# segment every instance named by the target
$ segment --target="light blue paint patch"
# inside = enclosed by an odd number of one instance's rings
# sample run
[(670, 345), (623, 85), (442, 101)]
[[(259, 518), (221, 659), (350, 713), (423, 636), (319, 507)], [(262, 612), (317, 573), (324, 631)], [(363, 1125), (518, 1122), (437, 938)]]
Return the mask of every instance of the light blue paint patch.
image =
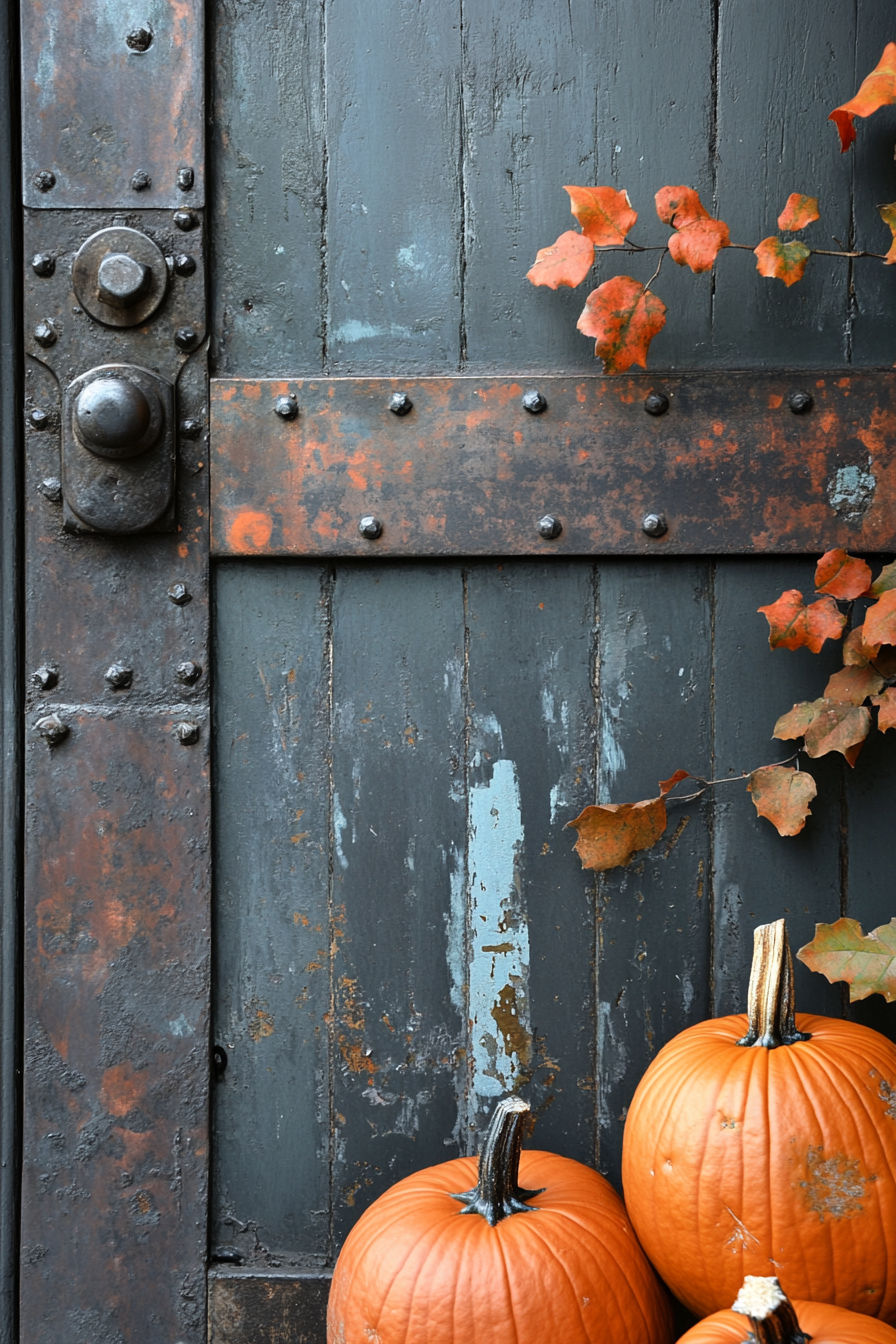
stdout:
[(396, 256), (396, 264), (400, 270), (413, 273), (422, 273), (426, 268), (425, 263), (417, 258), (417, 247), (415, 243), (408, 246), (397, 249)]
[(519, 859), (524, 839), (517, 772), (512, 760), (494, 760), (490, 780), (470, 789), (468, 819), (469, 918), (470, 922), (469, 1011), (473, 1068), (472, 1088), (476, 1098), (490, 1098), (504, 1094), (529, 1073), (531, 1049), (528, 991), (529, 947), (525, 903), (519, 880)]
[(338, 793), (334, 792), (333, 799), (333, 823), (336, 853), (343, 871), (348, 868), (348, 861), (344, 853), (342, 845), (342, 835), (349, 825), (341, 807)]
[(450, 995), (452, 1003), (464, 1022), (467, 1016), (466, 993), (467, 970), (466, 953), (466, 922), (465, 877), (463, 859), (453, 843), (448, 854), (450, 895), (449, 910), (446, 917), (447, 957), (450, 979)]
[(360, 341), (388, 335), (394, 337), (412, 338), (413, 333), (407, 328), (396, 324), (382, 325), (374, 325), (368, 322), (355, 319), (348, 319), (337, 327), (334, 333), (335, 339), (342, 343), (354, 343)]
[(177, 1019), (168, 1022), (169, 1032), (176, 1037), (188, 1037), (194, 1035), (194, 1029), (182, 1013)]
[[(876, 486), (876, 479), (872, 473), (857, 465), (847, 465), (837, 469), (827, 483), (827, 494), (830, 505), (839, 515), (847, 517), (864, 514), (873, 502)], [(870, 468), (870, 457), (867, 464)]]

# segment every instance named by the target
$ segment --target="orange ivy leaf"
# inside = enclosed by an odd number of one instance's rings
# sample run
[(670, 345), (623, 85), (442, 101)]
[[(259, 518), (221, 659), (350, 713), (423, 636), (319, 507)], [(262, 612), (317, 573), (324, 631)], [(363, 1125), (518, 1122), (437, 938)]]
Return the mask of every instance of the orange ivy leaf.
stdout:
[(880, 695), (872, 696), (872, 704), (878, 708), (878, 714), (877, 725), (879, 730), (883, 732), (896, 727), (896, 689), (889, 687)]
[(825, 553), (819, 561), (816, 569), (815, 582), (816, 591), (839, 599), (850, 600), (866, 594), (871, 580), (871, 570), (865, 562), (849, 555), (843, 549), (835, 549)]
[(873, 606), (866, 613), (863, 628), (863, 652), (872, 657), (883, 644), (896, 644), (896, 588), (885, 591)]
[(623, 190), (618, 191), (610, 187), (587, 187), (565, 186), (570, 198), (572, 212), (581, 225), (585, 236), (597, 247), (607, 247), (621, 244), (637, 220), (637, 213), (632, 207), (627, 192)]
[(627, 865), (636, 852), (653, 846), (666, 831), (667, 817), (664, 796), (678, 783), (689, 776), (687, 771), (677, 770), (670, 779), (659, 783), (660, 793), (658, 797), (631, 804), (606, 804), (586, 807), (578, 817), (566, 824), (579, 832), (575, 847), (584, 868), (600, 872)]
[(795, 706), (789, 713), (782, 716), (775, 725), (773, 736), (784, 740), (803, 736), (806, 753), (813, 759), (834, 752), (842, 754), (850, 765), (854, 765), (871, 725), (870, 711), (866, 708), (823, 698)]
[(583, 234), (573, 230), (569, 230), (560, 235), (554, 244), (537, 252), (536, 260), (525, 277), (534, 285), (546, 286), (555, 290), (560, 286), (575, 287), (585, 279), (594, 261), (594, 243)]
[(841, 918), (832, 924), (817, 923), (813, 940), (798, 951), (797, 957), (812, 970), (823, 974), (831, 983), (843, 981), (850, 985), (850, 1002), (860, 1001), (874, 993), (881, 993), (889, 1003), (896, 1000), (896, 918), (864, 936), (860, 922), (847, 918)]
[(883, 593), (896, 587), (896, 560), (883, 567), (878, 577), (868, 590), (870, 595), (874, 597), (880, 597)]
[(771, 236), (762, 241), (754, 250), (754, 254), (757, 258), (757, 269), (761, 275), (767, 278), (779, 278), (788, 287), (802, 279), (811, 250), (798, 240), (785, 243), (777, 236)]
[(758, 815), (769, 819), (782, 836), (796, 835), (804, 828), (806, 820), (810, 813), (809, 805), (818, 791), (813, 777), (804, 771), (799, 771), (791, 767), (770, 766), (755, 770), (750, 776), (747, 787), (752, 796)]
[(823, 698), (810, 702), (802, 702), (795, 704), (791, 710), (778, 718), (773, 731), (773, 737), (785, 740), (803, 737), (824, 703)]
[(834, 121), (840, 136), (841, 152), (847, 151), (856, 137), (854, 116), (867, 117), (883, 106), (896, 102), (896, 42), (886, 44), (880, 61), (873, 71), (864, 79), (855, 97), (831, 112), (828, 119)]
[(662, 187), (655, 197), (657, 213), (662, 222), (673, 226), (678, 231), (669, 239), (669, 253), (678, 265), (688, 265), (695, 274), (711, 270), (719, 250), (730, 245), (729, 227), (723, 222), (712, 218), (700, 201), (698, 194), (691, 187)]
[(845, 666), (865, 667), (869, 659), (863, 648), (864, 626), (859, 626), (852, 629), (846, 637), (843, 646), (843, 661)]
[(662, 301), (642, 284), (629, 276), (616, 276), (602, 284), (588, 296), (584, 310), (576, 326), (584, 335), (595, 337), (595, 354), (602, 359), (606, 374), (623, 372), (636, 363), (645, 368), (649, 344), (665, 324), (666, 307)]
[(784, 208), (777, 221), (779, 229), (789, 231), (795, 231), (800, 230), (820, 218), (817, 198), (798, 193), (792, 193), (788, 198)]
[(884, 678), (869, 665), (863, 666), (846, 666), (830, 677), (824, 691), (824, 698), (859, 706), (864, 703), (865, 699), (876, 694), (884, 686)]
[(896, 202), (878, 207), (879, 213), (883, 221), (891, 229), (892, 239), (890, 247), (884, 259), (886, 264), (896, 264)]
[(839, 639), (847, 619), (838, 609), (833, 598), (826, 596), (808, 605), (803, 604), (802, 593), (797, 590), (787, 590), (775, 603), (759, 607), (758, 611), (766, 616), (770, 627), (769, 644), (772, 649), (781, 647), (792, 649), (807, 647), (814, 653), (818, 653), (827, 638)]

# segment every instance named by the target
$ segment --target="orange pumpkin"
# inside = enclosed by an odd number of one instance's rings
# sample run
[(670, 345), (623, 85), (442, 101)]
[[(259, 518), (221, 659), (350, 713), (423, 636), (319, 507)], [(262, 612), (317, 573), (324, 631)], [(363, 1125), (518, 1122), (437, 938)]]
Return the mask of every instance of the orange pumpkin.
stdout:
[(623, 1185), (627, 1209), (643, 1247), (669, 1288), (701, 1317), (732, 1302), (745, 1275), (777, 1274), (785, 1291), (796, 1298), (833, 1304), (896, 1323), (896, 1047), (879, 1034), (852, 1022), (794, 1014), (791, 959), (783, 920), (756, 929), (748, 1014), (707, 1021), (683, 1032), (660, 1051), (637, 1088), (626, 1121), (623, 1150)]
[(826, 1344), (896, 1344), (896, 1330), (879, 1320), (826, 1303), (791, 1301), (781, 1291), (777, 1278), (748, 1276), (731, 1310), (719, 1311), (705, 1318), (682, 1336), (678, 1344), (744, 1344), (747, 1331), (745, 1316), (749, 1318), (751, 1338), (758, 1344)]
[[(671, 1344), (671, 1316), (668, 1298), (638, 1244), (621, 1202), (607, 1181), (588, 1167), (551, 1153), (521, 1150), (521, 1125), (530, 1107), (518, 1098), (507, 1098), (496, 1107), (479, 1162), (478, 1184), (475, 1158), (461, 1158), (424, 1170), (397, 1183), (366, 1210), (347, 1238), (334, 1271), (329, 1301), (327, 1337), (329, 1344), (534, 1344)], [(521, 1189), (519, 1179), (535, 1189)]]

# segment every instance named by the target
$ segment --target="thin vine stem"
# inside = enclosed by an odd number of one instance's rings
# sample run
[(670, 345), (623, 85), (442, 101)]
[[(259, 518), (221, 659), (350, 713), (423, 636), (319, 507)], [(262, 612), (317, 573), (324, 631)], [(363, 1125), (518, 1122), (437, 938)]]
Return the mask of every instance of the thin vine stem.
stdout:
[[(620, 252), (632, 255), (651, 252), (658, 252), (665, 253), (669, 251), (668, 245), (641, 245), (628, 241), (623, 245), (613, 245), (596, 248), (599, 253)], [(862, 250), (841, 250), (809, 248), (810, 255), (820, 255), (838, 257), (846, 259), (862, 258), (864, 257), (886, 261), (886, 255)], [(738, 244), (733, 242), (720, 249), (720, 253), (731, 249), (755, 252), (755, 247), (749, 244)]]
[[(707, 788), (727, 783), (740, 782), (750, 777), (756, 770), (745, 771), (740, 774), (716, 779), (707, 779), (694, 775), (689, 775), (689, 777), (701, 783), (704, 787), (688, 795), (677, 795), (671, 794), (666, 797), (666, 803), (691, 801), (701, 797)], [(799, 748), (792, 754), (783, 760), (755, 768), (757, 770), (787, 765), (792, 761), (798, 760), (803, 748)], [(800, 769), (798, 763), (796, 769)]]

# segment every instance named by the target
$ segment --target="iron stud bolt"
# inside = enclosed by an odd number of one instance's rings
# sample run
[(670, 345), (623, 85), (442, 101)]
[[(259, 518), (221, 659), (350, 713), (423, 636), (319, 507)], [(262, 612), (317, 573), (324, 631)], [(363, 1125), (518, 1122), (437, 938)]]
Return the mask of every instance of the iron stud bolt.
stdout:
[(180, 432), (183, 437), (190, 440), (194, 440), (199, 437), (202, 429), (202, 425), (201, 421), (190, 418), (182, 421), (180, 425)]
[(48, 348), (55, 344), (58, 338), (55, 329), (49, 321), (43, 320), (37, 324), (33, 333), (35, 341), (43, 348)]
[(558, 518), (554, 515), (546, 514), (539, 521), (537, 525), (538, 532), (541, 537), (549, 540), (554, 539), (560, 535), (562, 531), (562, 524)]
[(176, 724), (174, 728), (174, 734), (179, 742), (183, 745), (193, 745), (198, 741), (200, 733), (199, 725), (193, 722), (187, 721), (183, 721)]
[(96, 277), (98, 297), (104, 302), (123, 311), (137, 303), (149, 290), (152, 282), (152, 269), (128, 254), (112, 252), (106, 255), (100, 263)]
[(795, 391), (790, 393), (788, 400), (788, 404), (791, 411), (795, 414), (799, 415), (804, 414), (811, 410), (814, 404), (814, 399), (812, 395), (804, 391)]
[(547, 401), (539, 390), (530, 390), (525, 393), (522, 399), (522, 404), (524, 409), (531, 414), (535, 415), (540, 414), (547, 409)]
[(174, 341), (177, 347), (183, 351), (189, 351), (195, 346), (198, 340), (198, 333), (191, 327), (181, 327), (176, 330), (174, 336)]
[(647, 535), (654, 538), (658, 538), (664, 535), (668, 531), (668, 526), (665, 517), (662, 513), (647, 513), (642, 520), (642, 531)]
[(55, 259), (53, 255), (46, 253), (38, 253), (33, 256), (31, 263), (32, 269), (35, 274), (41, 277), (46, 278), (52, 276), (55, 271)]
[(383, 529), (383, 524), (379, 519), (372, 515), (365, 515), (360, 519), (359, 526), (359, 531), (362, 536), (369, 540), (376, 540), (381, 536)]
[(197, 217), (191, 210), (176, 210), (173, 216), (173, 221), (176, 227), (182, 231), (186, 232), (190, 231), (196, 227), (198, 223)]
[(192, 190), (194, 185), (194, 171), (192, 167), (180, 167), (177, 173), (176, 180), (176, 184), (179, 190), (185, 192)]
[(275, 413), (281, 418), (288, 421), (297, 418), (298, 412), (297, 397), (293, 394), (277, 397), (274, 408)]
[(192, 595), (183, 582), (175, 582), (167, 589), (167, 594), (171, 602), (179, 606), (184, 606), (192, 600)]
[(137, 192), (141, 192), (150, 189), (152, 184), (151, 176), (144, 170), (138, 170), (132, 176), (130, 184), (132, 189)]
[(58, 670), (56, 667), (44, 664), (37, 668), (31, 675), (31, 680), (36, 689), (43, 691), (53, 690), (58, 685)]
[(191, 660), (186, 660), (178, 664), (175, 670), (175, 675), (176, 679), (186, 685), (193, 685), (201, 677), (203, 669), (200, 665)]
[(54, 172), (47, 170), (41, 170), (34, 175), (33, 182), (34, 186), (40, 191), (44, 193), (48, 192), (54, 188), (56, 184), (56, 178)]
[(60, 480), (55, 477), (48, 477), (43, 479), (38, 487), (39, 492), (51, 503), (59, 503), (62, 499), (62, 489)]
[(153, 39), (153, 32), (150, 24), (144, 24), (139, 26), (127, 34), (125, 41), (127, 46), (132, 50), (138, 52), (145, 52), (151, 46)]
[(53, 747), (62, 742), (69, 734), (70, 729), (55, 713), (39, 718), (34, 726), (36, 732), (46, 741), (48, 746)]
[(119, 662), (114, 662), (107, 670), (104, 675), (104, 679), (112, 689), (117, 690), (126, 689), (131, 686), (133, 678), (133, 670)]
[(413, 402), (406, 392), (396, 392), (391, 395), (388, 405), (391, 412), (397, 416), (402, 417), (408, 414), (413, 409)]
[(668, 411), (670, 404), (669, 398), (664, 392), (651, 391), (644, 400), (644, 410), (651, 416), (660, 416), (664, 414)]
[(33, 408), (29, 414), (29, 421), (33, 429), (38, 430), (44, 430), (49, 426), (51, 417), (47, 411), (41, 408)]
[(178, 254), (174, 259), (174, 270), (179, 276), (188, 277), (195, 273), (197, 268), (197, 264), (194, 258), (188, 254)]

